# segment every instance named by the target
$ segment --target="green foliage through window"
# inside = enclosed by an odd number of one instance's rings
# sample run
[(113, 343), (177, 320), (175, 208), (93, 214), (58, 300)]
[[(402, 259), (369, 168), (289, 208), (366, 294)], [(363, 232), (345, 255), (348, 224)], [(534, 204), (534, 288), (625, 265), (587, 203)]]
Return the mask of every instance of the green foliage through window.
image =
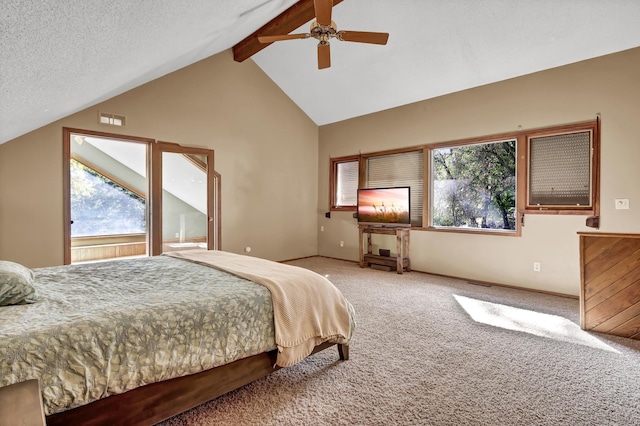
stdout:
[(508, 141), (454, 146), (431, 150), (432, 172), (432, 225), (436, 227), (465, 228), (479, 228), (501, 230), (516, 230), (516, 139)]
[(142, 233), (146, 233), (145, 200), (131, 191), (76, 160), (71, 160), (71, 213), (73, 222), (72, 229), (72, 237), (87, 236), (97, 236)]

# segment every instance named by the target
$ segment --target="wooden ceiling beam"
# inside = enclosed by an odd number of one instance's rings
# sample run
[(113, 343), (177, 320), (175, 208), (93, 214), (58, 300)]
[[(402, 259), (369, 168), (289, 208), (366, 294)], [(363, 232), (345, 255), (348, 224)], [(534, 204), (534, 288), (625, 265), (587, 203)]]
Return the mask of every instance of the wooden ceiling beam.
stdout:
[[(314, 0), (301, 0), (296, 3), (249, 36), (232, 47), (235, 61), (241, 62), (247, 59), (266, 47), (272, 43), (260, 43), (257, 36), (276, 35), (281, 35), (288, 34), (308, 22), (315, 18)], [(334, 6), (342, 2), (342, 0), (333, 0)]]

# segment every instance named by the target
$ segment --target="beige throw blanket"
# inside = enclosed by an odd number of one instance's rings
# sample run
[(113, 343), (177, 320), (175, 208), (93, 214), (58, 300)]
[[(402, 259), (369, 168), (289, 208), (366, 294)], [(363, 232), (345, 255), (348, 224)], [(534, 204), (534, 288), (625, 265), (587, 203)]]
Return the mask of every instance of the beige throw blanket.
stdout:
[(275, 339), (278, 349), (276, 364), (282, 367), (288, 367), (300, 361), (310, 354), (317, 345), (327, 341), (347, 344), (351, 337), (350, 318), (346, 300), (339, 290), (324, 277), (306, 269), (262, 259), (220, 251), (189, 250), (164, 253), (167, 255), (214, 267), (261, 284), (270, 290), (273, 302), (274, 312)]

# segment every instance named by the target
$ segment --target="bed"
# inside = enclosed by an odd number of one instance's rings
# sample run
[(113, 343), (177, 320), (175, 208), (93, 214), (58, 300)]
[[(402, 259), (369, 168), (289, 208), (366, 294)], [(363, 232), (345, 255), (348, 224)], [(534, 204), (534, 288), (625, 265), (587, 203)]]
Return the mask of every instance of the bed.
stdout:
[(355, 324), (353, 307), (326, 278), (302, 268), (219, 251), (191, 250), (152, 257), (77, 265), (21, 270), (35, 291), (23, 303), (0, 307), (0, 386), (39, 378), (48, 424), (153, 424), (246, 384), (278, 369), (295, 364), (314, 352), (337, 344), (339, 359), (348, 359), (348, 346)]

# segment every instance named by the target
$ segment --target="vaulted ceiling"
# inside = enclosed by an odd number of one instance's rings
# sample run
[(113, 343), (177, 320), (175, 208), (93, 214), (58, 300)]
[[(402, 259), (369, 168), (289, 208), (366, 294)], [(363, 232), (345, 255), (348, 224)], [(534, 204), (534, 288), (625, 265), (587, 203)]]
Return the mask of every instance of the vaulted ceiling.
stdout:
[[(272, 44), (250, 57), (318, 126), (530, 73), (640, 46), (640, 0), (544, 0), (528, 1), (498, 0), (343, 0), (333, 8), (333, 18), (339, 30), (390, 32), (387, 46), (331, 41), (331, 68), (317, 70), (316, 39), (283, 41)], [(3, 0), (0, 4), (0, 144), (4, 142), (224, 50), (232, 48), (298, 2), (294, 0), (165, 0), (143, 1), (117, 0), (43, 0), (38, 2)], [(304, 23), (294, 32), (309, 32), (309, 23)]]

